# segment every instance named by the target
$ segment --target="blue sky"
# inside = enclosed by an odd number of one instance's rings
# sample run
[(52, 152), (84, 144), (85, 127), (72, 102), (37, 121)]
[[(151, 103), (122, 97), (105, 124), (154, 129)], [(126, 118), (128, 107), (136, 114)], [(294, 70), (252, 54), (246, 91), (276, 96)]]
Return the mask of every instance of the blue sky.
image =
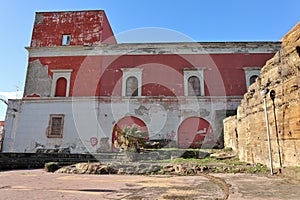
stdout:
[[(23, 1), (17, 0), (3, 0), (0, 4), (0, 42), (1, 46), (0, 51), (0, 57), (2, 61), (0, 67), (0, 98), (12, 98), (17, 95), (5, 93), (3, 92), (14, 92), (18, 90), (23, 91), (26, 73), (27, 61), (27, 53), (24, 47), (29, 46), (30, 42), (35, 12), (42, 11), (83, 10), (105, 10), (114, 32), (116, 34), (138, 28), (151, 27), (157, 27), (170, 29), (186, 35), (196, 41), (279, 41), (300, 19), (300, 0), (275, 0), (271, 1), (255, 0), (248, 1), (238, 0), (212, 0), (208, 1), (196, 0), (125, 0), (86, 0), (82, 1), (66, 0), (42, 0), (44, 1), (30, 0)], [(4, 120), (4, 115), (5, 105), (0, 102), (0, 120)]]

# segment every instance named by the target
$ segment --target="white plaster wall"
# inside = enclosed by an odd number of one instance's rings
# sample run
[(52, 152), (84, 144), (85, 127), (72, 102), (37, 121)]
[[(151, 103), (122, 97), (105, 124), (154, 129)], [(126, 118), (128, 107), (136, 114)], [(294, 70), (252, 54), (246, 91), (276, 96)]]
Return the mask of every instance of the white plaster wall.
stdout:
[[(3, 147), (3, 152), (33, 152), (35, 149), (35, 143), (43, 144), (47, 148), (52, 148), (56, 145), (63, 147), (70, 147), (71, 152), (96, 152), (100, 147), (100, 139), (107, 137), (111, 140), (113, 127), (119, 120), (126, 116), (134, 116), (144, 121), (147, 126), (150, 133), (150, 138), (166, 138), (168, 133), (175, 133), (174, 141), (177, 141), (177, 132), (181, 122), (190, 117), (196, 116), (201, 117), (208, 121), (213, 127), (215, 140), (219, 136), (217, 132), (222, 129), (222, 124), (215, 120), (215, 110), (235, 109), (240, 104), (240, 98), (231, 99), (231, 101), (227, 101), (226, 98), (187, 98), (183, 97), (167, 98), (155, 98), (151, 99), (147, 98), (104, 98), (99, 99), (95, 98), (52, 98), (20, 100), (10, 100), (10, 104), (13, 104), (19, 111), (15, 113), (8, 113), (5, 125), (5, 135)], [(63, 138), (52, 139), (46, 137), (46, 130), (49, 124), (49, 118), (50, 114), (65, 114), (64, 123)], [(91, 142), (91, 138), (98, 138), (97, 144)], [(140, 110), (141, 106), (146, 109)]]
[[(8, 114), (6, 119), (5, 130), (6, 136), (5, 134), (3, 149), (4, 152), (33, 152), (35, 147), (35, 142), (45, 146), (47, 148), (54, 148), (54, 145), (59, 145), (62, 147), (66, 147), (70, 146), (74, 147), (72, 152), (81, 152), (85, 151), (84, 147), (81, 143), (81, 141), (76, 131), (73, 119), (72, 108), (70, 102), (59, 101), (55, 101), (51, 102), (47, 101), (43, 102), (39, 101), (23, 101), (18, 110), (15, 114)], [(65, 114), (64, 123), (63, 138), (52, 139), (46, 137), (46, 130), (49, 125), (49, 120), (50, 114)]]

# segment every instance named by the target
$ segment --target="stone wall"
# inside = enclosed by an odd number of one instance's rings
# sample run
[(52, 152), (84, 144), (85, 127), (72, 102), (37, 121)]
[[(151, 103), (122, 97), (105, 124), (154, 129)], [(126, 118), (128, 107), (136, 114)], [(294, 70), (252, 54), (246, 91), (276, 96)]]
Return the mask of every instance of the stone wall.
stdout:
[(234, 150), (232, 151), (237, 151), (238, 149), (238, 143), (237, 138), (238, 140), (236, 128), (237, 127), (237, 123), (236, 116), (231, 116), (224, 119), (224, 133), (226, 133), (226, 135), (224, 137), (224, 144), (228, 147), (230, 147)]
[(45, 163), (52, 162), (58, 162), (62, 165), (69, 165), (74, 163), (89, 162), (102, 162), (119, 163), (131, 161), (148, 161), (163, 160), (181, 158), (196, 158), (205, 157), (210, 154), (204, 151), (194, 150), (164, 150), (156, 149), (154, 150), (148, 150), (141, 153), (120, 153), (116, 152), (112, 153), (81, 154), (59, 153), (9, 153), (5, 152), (0, 153), (0, 170), (16, 169), (35, 168), (44, 168)]
[[(38, 153), (0, 153), (0, 170), (14, 169), (35, 168), (43, 168), (45, 163), (50, 162), (70, 163), (87, 162), (96, 162), (100, 160), (104, 156), (97, 158), (90, 154), (64, 154), (54, 153), (50, 154)], [(117, 156), (117, 154), (114, 155)]]
[(236, 150), (239, 157), (242, 161), (253, 163), (261, 163), (269, 165), (269, 161), (266, 122), (263, 99), (261, 92), (264, 88), (275, 91), (275, 97), (274, 102), (270, 97), (270, 91), (266, 97), (271, 139), (272, 154), (275, 167), (280, 167), (280, 160), (284, 166), (293, 166), (300, 165), (300, 88), (300, 76), (299, 72), (300, 66), (299, 56), (300, 36), (300, 22), (282, 39), (282, 47), (273, 58), (268, 61), (261, 71), (260, 77), (249, 88), (237, 110), (237, 116), (224, 119), (225, 147), (231, 147)]

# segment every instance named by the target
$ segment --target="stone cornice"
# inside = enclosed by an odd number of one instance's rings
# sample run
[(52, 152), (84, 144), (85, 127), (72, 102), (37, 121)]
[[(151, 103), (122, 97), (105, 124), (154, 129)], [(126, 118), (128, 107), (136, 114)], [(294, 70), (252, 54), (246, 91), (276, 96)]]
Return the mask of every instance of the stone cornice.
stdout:
[[(191, 96), (145, 96), (133, 97), (113, 96), (86, 96), (82, 97), (25, 97), (21, 99), (17, 99), (17, 101), (28, 102), (38, 102), (42, 103), (47, 102), (55, 102), (53, 101), (62, 102), (91, 101), (141, 101), (145, 100), (148, 101), (187, 101), (189, 100), (196, 101), (194, 100), (208, 102), (215, 101), (219, 101), (224, 102), (224, 100), (230, 102), (240, 102), (243, 98), (243, 96), (197, 96), (199, 97)], [(9, 100), (12, 101), (16, 101), (13, 99)]]
[(169, 54), (228, 54), (251, 53), (274, 53), (278, 51), (281, 46), (281, 42), (198, 42), (200, 43), (186, 42), (188, 43), (182, 42), (184, 43), (145, 43), (103, 44), (95, 46), (67, 46), (45, 47), (40, 47), (36, 48), (32, 47), (26, 47), (29, 53), (29, 57), (45, 57), (68, 56), (83, 56), (114, 55), (112, 56), (121, 55), (146, 55)]

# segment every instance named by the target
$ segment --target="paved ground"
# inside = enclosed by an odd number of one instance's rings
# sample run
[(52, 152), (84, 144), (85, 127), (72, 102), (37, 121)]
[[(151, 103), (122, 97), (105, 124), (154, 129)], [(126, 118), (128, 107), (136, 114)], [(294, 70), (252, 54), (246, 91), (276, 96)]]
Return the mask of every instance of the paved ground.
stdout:
[(292, 200), (300, 199), (300, 182), (293, 181), (278, 177), (274, 177), (245, 174), (213, 174), (213, 177), (209, 176), (153, 176), (107, 175), (76, 175), (47, 173), (40, 169), (36, 170), (26, 170), (4, 171), (0, 172), (0, 199), (4, 200), (34, 199), (38, 200), (45, 199), (70, 199), (74, 200), (99, 199), (224, 199), (227, 190), (220, 184), (220, 180), (226, 180), (229, 190), (229, 199), (236, 200), (240, 199), (257, 200), (261, 199), (266, 200), (273, 200), (287, 199)]

